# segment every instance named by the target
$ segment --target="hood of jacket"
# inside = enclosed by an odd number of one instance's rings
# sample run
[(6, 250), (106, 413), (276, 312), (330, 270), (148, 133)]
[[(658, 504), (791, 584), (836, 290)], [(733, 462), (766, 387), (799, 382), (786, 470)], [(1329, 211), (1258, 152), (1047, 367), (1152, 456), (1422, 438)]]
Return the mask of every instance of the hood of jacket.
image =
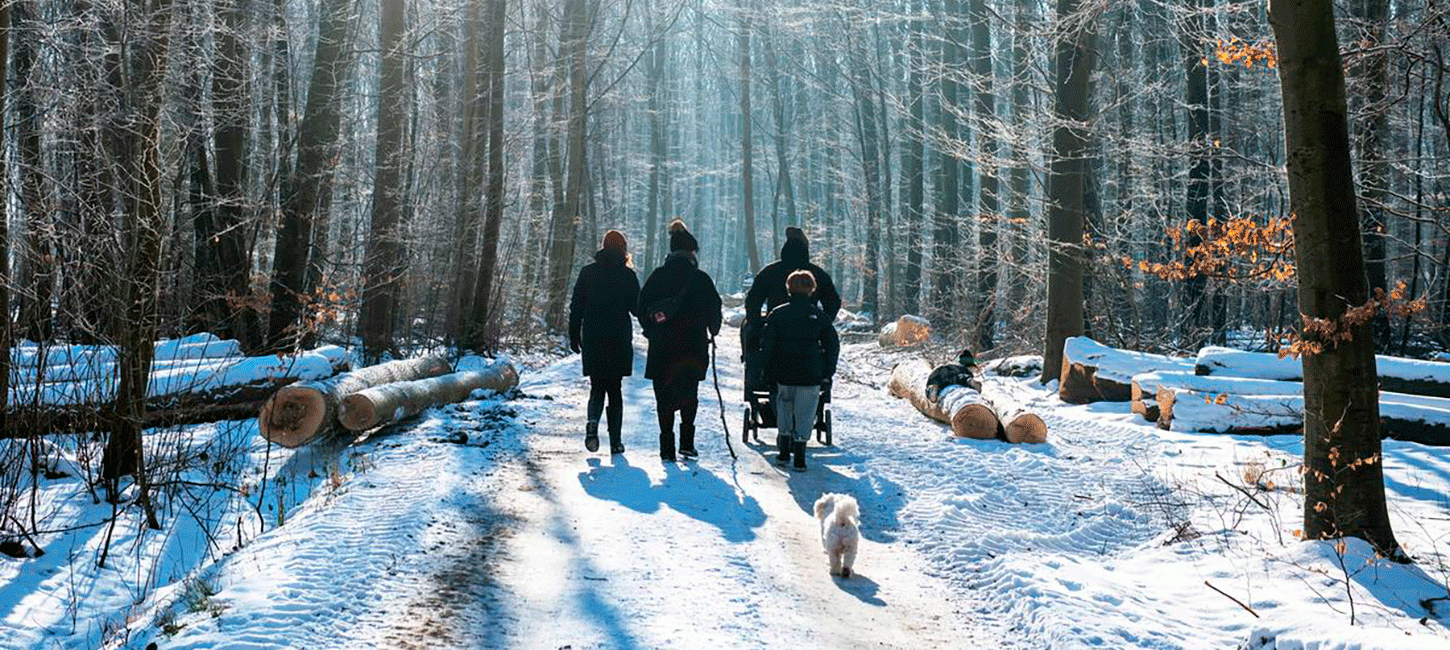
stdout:
[(594, 260), (601, 265), (610, 266), (624, 266), (625, 262), (625, 256), (616, 250), (607, 248), (603, 248), (594, 253)]
[(780, 256), (780, 260), (792, 268), (805, 268), (809, 263), (809, 255), (808, 244), (804, 241), (794, 238), (787, 238), (781, 249)]

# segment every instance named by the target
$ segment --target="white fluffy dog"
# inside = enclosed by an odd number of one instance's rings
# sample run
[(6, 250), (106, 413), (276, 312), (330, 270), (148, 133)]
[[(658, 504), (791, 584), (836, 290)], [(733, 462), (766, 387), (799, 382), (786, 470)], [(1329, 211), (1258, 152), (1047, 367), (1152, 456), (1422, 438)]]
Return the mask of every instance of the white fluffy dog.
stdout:
[(860, 536), (859, 523), (859, 508), (856, 500), (852, 496), (836, 493), (825, 493), (814, 503), (814, 512), (820, 522), (822, 542), (829, 559), (831, 574), (849, 578), (852, 572), (852, 567), (857, 553)]

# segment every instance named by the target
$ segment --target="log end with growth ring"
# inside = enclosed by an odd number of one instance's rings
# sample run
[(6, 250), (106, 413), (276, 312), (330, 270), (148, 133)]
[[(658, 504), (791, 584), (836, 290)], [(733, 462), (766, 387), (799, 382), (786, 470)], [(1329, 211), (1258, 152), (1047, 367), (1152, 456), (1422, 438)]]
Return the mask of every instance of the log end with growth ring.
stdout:
[(962, 407), (952, 415), (951, 424), (954, 435), (958, 437), (977, 439), (995, 439), (998, 421), (996, 416), (990, 408), (980, 404), (970, 404)]
[(324, 396), (321, 391), (315, 388), (296, 386), (289, 386), (278, 390), (263, 406), (259, 419), (260, 434), (271, 442), (290, 448), (295, 448), (310, 441), (323, 427), (327, 409)]
[(363, 392), (346, 395), (341, 401), (339, 407), (339, 421), (347, 430), (356, 431), (367, 429), (376, 425), (378, 421), (375, 405)]
[(1047, 441), (1047, 427), (1044, 421), (1036, 414), (1025, 413), (1016, 417), (1010, 422), (1004, 424), (1005, 434), (1009, 442), (1016, 443), (1042, 443)]

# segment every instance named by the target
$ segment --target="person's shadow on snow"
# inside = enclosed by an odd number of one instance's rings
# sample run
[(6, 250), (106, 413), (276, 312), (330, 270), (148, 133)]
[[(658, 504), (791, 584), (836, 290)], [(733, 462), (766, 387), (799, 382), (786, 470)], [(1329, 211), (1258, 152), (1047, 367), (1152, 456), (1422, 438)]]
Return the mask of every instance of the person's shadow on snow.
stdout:
[(579, 473), (579, 481), (586, 493), (598, 499), (614, 501), (628, 508), (643, 513), (652, 513), (659, 509), (660, 502), (654, 491), (648, 475), (643, 469), (631, 466), (623, 454), (611, 456), (612, 466), (603, 466), (597, 458), (588, 458), (589, 471)]
[(680, 513), (718, 528), (727, 542), (743, 542), (755, 539), (755, 529), (764, 524), (766, 515), (755, 499), (736, 490), (734, 486), (695, 464), (665, 464), (665, 478), (659, 484), (652, 484), (645, 470), (630, 465), (623, 455), (615, 455), (612, 466), (605, 466), (596, 458), (587, 459), (591, 469), (578, 475), (580, 483), (586, 493), (595, 498), (615, 502), (640, 513), (653, 513), (664, 504)]
[[(800, 508), (814, 518), (814, 503), (823, 494), (831, 492), (846, 494), (855, 497), (860, 507), (862, 536), (872, 541), (884, 543), (895, 541), (899, 526), (898, 513), (905, 505), (904, 489), (870, 470), (864, 458), (839, 447), (819, 447), (812, 443), (807, 452), (807, 469), (803, 474), (785, 469), (787, 485)], [(852, 478), (837, 471), (836, 467), (865, 467), (858, 478)], [(767, 452), (767, 458), (773, 460), (774, 452)]]

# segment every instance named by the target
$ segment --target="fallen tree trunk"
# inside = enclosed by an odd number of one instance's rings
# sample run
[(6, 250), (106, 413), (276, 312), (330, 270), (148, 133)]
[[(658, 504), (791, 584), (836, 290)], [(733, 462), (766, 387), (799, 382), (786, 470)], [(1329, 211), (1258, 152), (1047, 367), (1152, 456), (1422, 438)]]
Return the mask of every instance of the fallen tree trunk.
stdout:
[[(1302, 362), (1295, 358), (1280, 358), (1276, 354), (1252, 352), (1219, 347), (1207, 347), (1200, 350), (1193, 369), (1199, 375), (1226, 376), (1297, 382), (1302, 380)], [(1376, 365), (1381, 391), (1446, 398), (1450, 398), (1450, 363), (1376, 355)]]
[(1195, 375), (1187, 371), (1152, 373), (1151, 377), (1135, 376), (1135, 383), (1154, 386), (1151, 393), (1145, 392), (1143, 399), (1154, 403), (1158, 412), (1157, 422), (1160, 428), (1168, 430), (1175, 416), (1175, 410), (1182, 394), (1189, 394), (1196, 400), (1206, 395), (1211, 399), (1223, 395), (1260, 396), (1293, 396), (1302, 394), (1302, 385), (1297, 383), (1258, 379)]
[(924, 360), (909, 360), (898, 364), (893, 368), (888, 388), (894, 396), (909, 400), (920, 412), (935, 420), (951, 425), (954, 436), (978, 439), (995, 439), (998, 425), (997, 416), (980, 393), (967, 387), (951, 386), (942, 391), (935, 400), (928, 398), (926, 391), (926, 383), (933, 367)]
[[(1172, 405), (1160, 414), (1159, 427), (1177, 431), (1261, 434), (1297, 433), (1302, 430), (1303, 394), (1248, 395), (1159, 386), (1160, 397), (1171, 393)], [(1388, 392), (1380, 392), (1380, 409), (1383, 437), (1440, 446), (1450, 446), (1450, 399)], [(1266, 380), (1240, 380), (1246, 382), (1266, 382), (1295, 387), (1299, 384)], [(1160, 398), (1160, 409), (1165, 402)]]
[(1141, 373), (1164, 370), (1192, 370), (1193, 361), (1162, 355), (1113, 349), (1086, 337), (1069, 337), (1064, 344), (1063, 365), (1060, 376), (1059, 396), (1063, 401), (1078, 404), (1102, 401), (1128, 402), (1132, 400), (1131, 377)]
[(369, 429), (409, 418), (433, 406), (464, 401), (476, 389), (503, 391), (518, 385), (519, 376), (511, 364), (500, 362), (482, 371), (459, 372), (428, 379), (391, 383), (373, 387), (344, 396), (339, 407), (339, 421), (347, 429), (357, 431)]
[(991, 382), (985, 382), (983, 386), (983, 396), (1000, 423), (1007, 441), (1015, 443), (1046, 443), (1048, 430), (1046, 424), (1041, 417), (1031, 412), (1024, 406)]
[(442, 356), (435, 355), (418, 358), (394, 361), (358, 369), (327, 380), (298, 383), (277, 391), (264, 405), (259, 416), (259, 429), (262, 436), (272, 442), (291, 448), (306, 444), (320, 435), (330, 432), (337, 423), (338, 410), (342, 399), (347, 395), (384, 384), (435, 377), (452, 371), (449, 362)]
[[(148, 399), (142, 428), (153, 428), (253, 418), (271, 394), (280, 388), (298, 381), (295, 376), (244, 386), (235, 386), (213, 392), (163, 396)], [(7, 413), (7, 428), (0, 433), (0, 438), (13, 438), (97, 431), (108, 427), (108, 405), (72, 404), (61, 406), (28, 406), (12, 409)]]

